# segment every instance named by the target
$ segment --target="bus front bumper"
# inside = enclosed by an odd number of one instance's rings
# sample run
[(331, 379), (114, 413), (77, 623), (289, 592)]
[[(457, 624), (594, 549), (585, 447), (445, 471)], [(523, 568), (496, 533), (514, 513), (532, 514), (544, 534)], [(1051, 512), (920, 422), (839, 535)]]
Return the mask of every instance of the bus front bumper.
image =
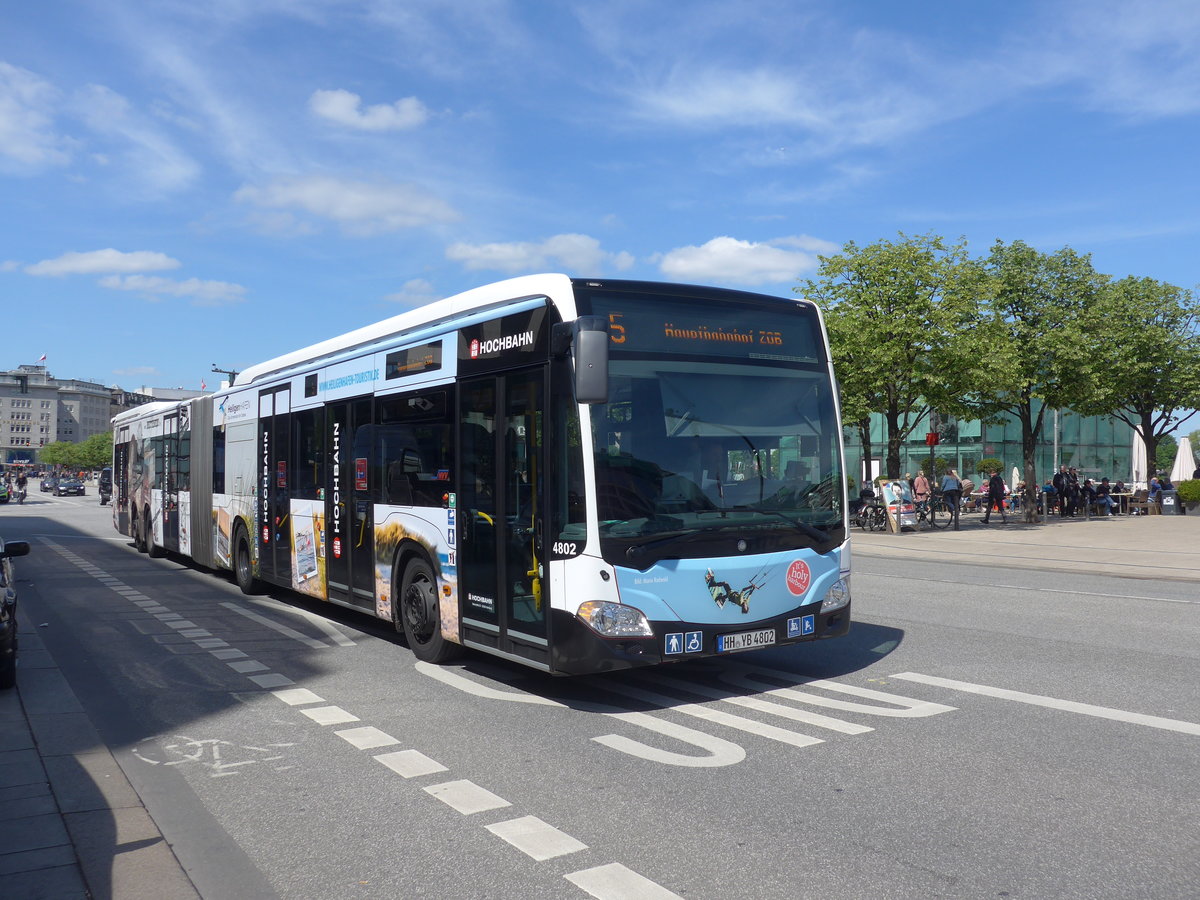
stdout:
[[(848, 599), (845, 605), (826, 612), (820, 612), (820, 604), (809, 604), (774, 618), (754, 622), (741, 627), (672, 621), (650, 621), (653, 637), (604, 637), (575, 616), (559, 610), (553, 612), (552, 626), (554, 635), (553, 672), (560, 675), (599, 673), (714, 656), (726, 656), (746, 650), (763, 649), (842, 636), (848, 633), (851, 620), (851, 603)], [(754, 634), (757, 640), (770, 643), (750, 643), (738, 649), (719, 649), (720, 645), (738, 645), (738, 640), (730, 640), (729, 635)]]

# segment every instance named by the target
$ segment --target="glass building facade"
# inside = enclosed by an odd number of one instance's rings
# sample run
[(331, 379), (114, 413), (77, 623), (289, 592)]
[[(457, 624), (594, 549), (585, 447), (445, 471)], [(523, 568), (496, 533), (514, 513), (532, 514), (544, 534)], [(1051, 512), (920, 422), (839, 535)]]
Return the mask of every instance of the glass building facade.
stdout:
[[(1034, 453), (1038, 480), (1044, 483), (1061, 464), (1078, 468), (1081, 478), (1131, 480), (1133, 429), (1119, 419), (1105, 416), (1084, 416), (1067, 409), (1047, 410), (1040, 440)], [(1001, 471), (1008, 482), (1013, 466), (1024, 472), (1020, 421), (1008, 416), (1002, 424), (984, 424), (979, 421), (940, 416), (938, 430), (940, 443), (932, 449), (937, 472), (953, 466), (962, 475), (978, 481), (977, 466), (980, 460), (988, 458), (1000, 459), (1003, 465)], [(931, 425), (927, 415), (914, 428), (901, 448), (900, 475), (929, 470), (931, 454), (925, 439)], [(871, 420), (872, 477), (886, 473), (886, 427), (882, 414), (873, 414)], [(845, 428), (847, 469), (857, 483), (863, 474), (863, 453), (857, 428)]]

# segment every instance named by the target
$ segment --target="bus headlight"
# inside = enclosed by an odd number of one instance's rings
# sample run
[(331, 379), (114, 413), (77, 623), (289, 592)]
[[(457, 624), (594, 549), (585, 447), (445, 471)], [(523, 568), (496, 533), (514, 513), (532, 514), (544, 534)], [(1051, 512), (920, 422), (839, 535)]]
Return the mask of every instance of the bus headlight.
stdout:
[(589, 601), (582, 604), (577, 613), (578, 617), (596, 632), (605, 637), (652, 637), (653, 633), (648, 621), (641, 611), (631, 606), (605, 601)]
[(829, 612), (840, 608), (846, 605), (850, 599), (849, 577), (848, 576), (837, 581), (827, 592), (821, 604), (821, 612)]

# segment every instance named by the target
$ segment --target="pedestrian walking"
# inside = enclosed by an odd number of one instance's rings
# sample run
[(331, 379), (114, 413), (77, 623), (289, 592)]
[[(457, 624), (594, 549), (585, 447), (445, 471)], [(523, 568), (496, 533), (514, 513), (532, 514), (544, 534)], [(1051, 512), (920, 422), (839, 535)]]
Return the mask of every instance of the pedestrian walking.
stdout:
[(951, 468), (944, 476), (942, 482), (942, 491), (944, 500), (950, 512), (955, 530), (959, 530), (959, 510), (962, 491), (962, 483), (955, 469)]
[(986, 502), (983, 523), (988, 524), (993, 505), (999, 510), (1003, 524), (1007, 524), (1006, 515), (1004, 506), (1005, 486), (1004, 482), (998, 471), (992, 471), (988, 482)]

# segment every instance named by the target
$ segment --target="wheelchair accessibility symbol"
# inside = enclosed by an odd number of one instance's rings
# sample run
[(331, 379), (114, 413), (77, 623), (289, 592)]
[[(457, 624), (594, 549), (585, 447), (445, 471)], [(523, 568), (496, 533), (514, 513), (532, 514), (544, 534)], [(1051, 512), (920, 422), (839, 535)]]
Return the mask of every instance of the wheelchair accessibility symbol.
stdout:
[(702, 648), (702, 632), (697, 631), (687, 632), (685, 638), (685, 652), (699, 652)]

